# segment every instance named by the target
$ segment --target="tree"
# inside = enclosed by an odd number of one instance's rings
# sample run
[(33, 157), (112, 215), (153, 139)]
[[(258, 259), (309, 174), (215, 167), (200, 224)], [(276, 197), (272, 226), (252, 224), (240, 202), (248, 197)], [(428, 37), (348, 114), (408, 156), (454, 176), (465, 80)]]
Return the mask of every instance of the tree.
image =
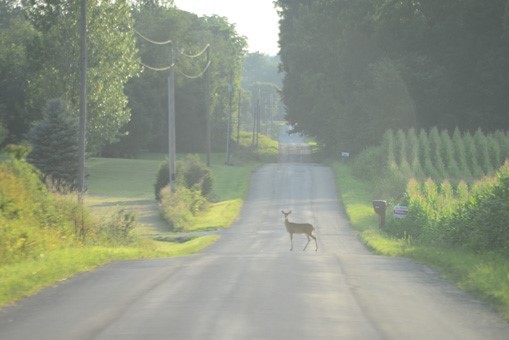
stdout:
[(30, 42), (38, 36), (37, 32), (24, 18), (20, 9), (13, 6), (15, 4), (7, 0), (0, 0), (0, 124), (4, 126), (8, 131), (8, 137), (7, 142), (18, 143), (23, 138), (23, 134), (27, 132), (31, 123), (35, 117), (26, 107), (27, 95), (27, 85), (31, 69), (29, 64), (30, 46)]
[[(124, 92), (124, 86), (128, 80), (138, 75), (140, 69), (133, 29), (134, 23), (127, 0), (110, 1), (88, 0), (88, 54), (88, 149), (97, 152), (101, 146), (117, 139), (119, 130), (130, 120), (130, 111), (127, 105), (127, 98)], [(47, 98), (63, 97), (73, 109), (79, 107), (79, 52), (79, 11), (78, 0), (67, 1), (61, 0), (28, 0), (28, 4), (24, 8), (27, 16), (34, 27), (41, 34), (31, 42), (30, 63), (33, 67), (28, 88), (29, 99), (28, 104), (30, 110), (37, 111), (43, 106)]]
[[(139, 4), (133, 10), (137, 31), (151, 40), (160, 42), (169, 40), (173, 42), (173, 58), (175, 62), (175, 103), (177, 139), (176, 144), (178, 152), (204, 152), (206, 143), (205, 118), (207, 99), (205, 78), (188, 79), (184, 74), (190, 76), (200, 75), (206, 66), (206, 54), (192, 59), (184, 55), (194, 55), (201, 51), (206, 45), (210, 43), (211, 75), (211, 111), (212, 133), (215, 142), (214, 149), (223, 148), (228, 108), (228, 86), (232, 69), (234, 78), (234, 87), (238, 88), (242, 58), (245, 52), (246, 42), (244, 38), (238, 35), (233, 26), (220, 16), (202, 17), (171, 7), (163, 6), (149, 2), (149, 4)], [(126, 133), (117, 144), (108, 147), (107, 152), (111, 154), (133, 155), (140, 150), (148, 150), (154, 152), (166, 152), (168, 148), (168, 121), (167, 72), (157, 72), (147, 68), (143, 70), (139, 78), (132, 79), (126, 86), (126, 91), (133, 114), (131, 122), (123, 129)], [(166, 67), (169, 62), (170, 45), (156, 45), (138, 36), (137, 45), (143, 63), (153, 67)], [(236, 96), (232, 107), (237, 107)]]
[(487, 131), (509, 128), (509, 116), (506, 112), (509, 102), (506, 90), (509, 86), (509, 79), (505, 75), (509, 70), (509, 33), (507, 0), (460, 0), (442, 1), (358, 0), (354, 1), (308, 0), (278, 0), (277, 4), (281, 18), (280, 25), (280, 55), (284, 74), (283, 97), (287, 112), (287, 119), (295, 132), (301, 132), (314, 138), (333, 153), (345, 148), (352, 152), (378, 142), (386, 128), (426, 128), (453, 129), (457, 125), (463, 130), (475, 131), (479, 127)]
[(61, 99), (53, 99), (48, 102), (43, 112), (43, 120), (39, 121), (28, 133), (28, 138), (32, 146), (32, 150), (26, 159), (42, 171), (45, 180), (50, 178), (53, 183), (75, 189), (76, 185), (78, 170), (78, 129), (77, 120), (70, 110), (68, 104)]

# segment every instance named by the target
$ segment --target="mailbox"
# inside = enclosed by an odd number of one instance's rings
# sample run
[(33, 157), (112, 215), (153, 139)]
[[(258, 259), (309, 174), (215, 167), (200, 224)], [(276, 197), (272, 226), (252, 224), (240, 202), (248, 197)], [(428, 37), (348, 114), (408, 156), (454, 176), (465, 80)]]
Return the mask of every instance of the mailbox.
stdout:
[(375, 213), (379, 216), (379, 228), (383, 228), (385, 224), (385, 220), (387, 203), (385, 200), (373, 200), (372, 202)]
[(373, 203), (373, 207), (375, 211), (376, 214), (381, 215), (381, 214), (385, 215), (387, 204), (388, 203), (384, 200), (373, 200), (372, 203)]

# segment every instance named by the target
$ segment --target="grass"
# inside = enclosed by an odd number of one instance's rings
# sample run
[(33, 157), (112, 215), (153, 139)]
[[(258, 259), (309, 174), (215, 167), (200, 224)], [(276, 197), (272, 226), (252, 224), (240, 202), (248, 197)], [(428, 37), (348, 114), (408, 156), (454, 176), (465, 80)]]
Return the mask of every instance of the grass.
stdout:
[(371, 205), (371, 200), (376, 199), (372, 195), (367, 184), (353, 177), (348, 166), (344, 164), (335, 163), (333, 167), (337, 180), (338, 190), (353, 228), (358, 231), (362, 241), (377, 253), (388, 256), (404, 256), (412, 258), (416, 261), (439, 270), (444, 277), (455, 282), (457, 286), (491, 304), (500, 311), (504, 318), (509, 321), (509, 262), (506, 257), (499, 254), (477, 254), (464, 249), (433, 247), (414, 244), (408, 240), (392, 238), (379, 230), (377, 220)]
[(124, 159), (102, 158), (91, 158), (87, 163), (87, 178), (88, 196), (87, 203), (94, 204), (109, 202), (116, 202), (127, 201), (154, 199), (154, 184), (161, 160), (148, 159)]
[[(110, 261), (180, 256), (190, 254), (206, 247), (218, 239), (219, 235), (208, 235), (192, 238), (185, 242), (163, 242), (142, 238), (132, 245), (119, 247), (97, 246), (47, 250), (37, 258), (0, 267), (0, 307), (33, 294), (54, 283), (69, 278), (77, 273), (91, 270)], [(93, 158), (87, 161), (87, 182), (88, 190), (86, 202), (95, 214), (108, 214), (118, 206), (138, 212), (138, 220), (141, 226), (137, 229), (138, 234), (160, 234), (168, 231), (167, 223), (160, 217), (153, 191), (157, 171), (164, 155), (151, 154), (141, 159), (117, 159)], [(220, 161), (223, 155), (213, 155), (212, 161), (213, 175), (216, 183), (214, 192), (217, 202), (211, 204), (211, 208), (207, 213), (197, 217), (191, 230), (206, 230), (229, 226), (237, 216), (248, 188), (250, 173), (257, 167), (254, 163), (244, 166), (226, 166)]]
[(180, 256), (195, 252), (213, 243), (219, 236), (213, 235), (196, 238), (184, 243), (177, 243), (159, 242), (151, 240), (142, 240), (137, 244), (127, 247), (93, 247), (71, 248), (52, 250), (43, 254), (38, 258), (18, 263), (0, 267), (0, 307), (31, 295), (56, 282), (64, 280), (79, 272), (89, 271), (108, 262), (119, 260), (129, 260), (147, 258), (156, 258)]

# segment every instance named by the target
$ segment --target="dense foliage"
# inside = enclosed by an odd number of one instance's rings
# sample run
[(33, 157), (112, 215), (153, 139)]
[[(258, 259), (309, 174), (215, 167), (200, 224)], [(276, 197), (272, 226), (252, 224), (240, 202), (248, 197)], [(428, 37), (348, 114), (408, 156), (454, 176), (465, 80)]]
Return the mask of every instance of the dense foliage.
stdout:
[(507, 0), (460, 0), (440, 1), (358, 0), (354, 1), (306, 0), (278, 0), (277, 4), (281, 15), (280, 34), (280, 53), (284, 75), (283, 97), (287, 110), (287, 118), (297, 132), (304, 132), (335, 153), (342, 151), (356, 152), (368, 145), (376, 145), (387, 129), (426, 128), (453, 129), (457, 126), (472, 133), (479, 128), (488, 131), (509, 128), (509, 116), (507, 112), (509, 98), (506, 94), (509, 78), (504, 76), (509, 69), (509, 33)]
[[(134, 156), (141, 151), (161, 152), (167, 150), (168, 108), (167, 72), (159, 72), (140, 67), (140, 62), (159, 69), (168, 66), (170, 45), (157, 45), (150, 42), (136, 32), (153, 41), (172, 41), (175, 69), (175, 100), (177, 133), (177, 148), (179, 152), (203, 152), (205, 148), (205, 115), (207, 111), (207, 84), (205, 75), (190, 80), (188, 76), (199, 76), (207, 64), (205, 53), (195, 58), (187, 57), (201, 51), (206, 45), (210, 45), (210, 81), (212, 144), (215, 149), (224, 148), (224, 138), (228, 113), (230, 73), (233, 73), (233, 88), (239, 90), (242, 59), (247, 45), (245, 40), (225, 18), (216, 16), (202, 17), (176, 9), (170, 1), (94, 1), (88, 3), (88, 151), (108, 155)], [(41, 120), (43, 109), (49, 99), (62, 98), (70, 104), (71, 112), (77, 115), (79, 103), (80, 56), (79, 45), (79, 0), (63, 1), (30, 0), (24, 1), (0, 0), (0, 123), (7, 131), (0, 128), (0, 138), (4, 143), (21, 142), (34, 122)], [(232, 108), (236, 113), (238, 105), (238, 95), (232, 97)], [(238, 123), (234, 114), (234, 126)]]
[(81, 246), (91, 244), (109, 245), (114, 244), (127, 244), (133, 240), (130, 232), (135, 226), (132, 214), (122, 211), (116, 212), (111, 218), (96, 220), (81, 206), (77, 204), (74, 198), (50, 193), (42, 182), (40, 172), (28, 162), (13, 158), (0, 164), (0, 265), (12, 263), (24, 260), (28, 258), (37, 258), (43, 256), (46, 251), (73, 246)]

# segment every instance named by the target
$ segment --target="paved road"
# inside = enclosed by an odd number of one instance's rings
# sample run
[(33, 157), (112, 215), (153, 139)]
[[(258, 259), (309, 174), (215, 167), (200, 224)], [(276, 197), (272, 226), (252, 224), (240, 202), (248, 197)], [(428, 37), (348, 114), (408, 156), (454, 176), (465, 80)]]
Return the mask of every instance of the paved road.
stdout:
[[(509, 326), (488, 308), (441, 279), (434, 271), (405, 259), (384, 257), (371, 254), (359, 243), (338, 206), (332, 174), (329, 168), (309, 163), (282, 163), (263, 166), (253, 175), (250, 192), (240, 217), (233, 227), (223, 232), (220, 241), (200, 254), (180, 258), (112, 263), (90, 273), (85, 273), (10, 307), (0, 311), (0, 339), (67, 339), (222, 339), (509, 339)], [(319, 248), (317, 253), (312, 245), (304, 253), (305, 236), (294, 236), (294, 252), (289, 251), (290, 241), (284, 227), (281, 209), (291, 209), (290, 221), (308, 221), (316, 226)], [(283, 151), (299, 156), (283, 156), (283, 160), (294, 160), (307, 152), (294, 144), (285, 146)]]

